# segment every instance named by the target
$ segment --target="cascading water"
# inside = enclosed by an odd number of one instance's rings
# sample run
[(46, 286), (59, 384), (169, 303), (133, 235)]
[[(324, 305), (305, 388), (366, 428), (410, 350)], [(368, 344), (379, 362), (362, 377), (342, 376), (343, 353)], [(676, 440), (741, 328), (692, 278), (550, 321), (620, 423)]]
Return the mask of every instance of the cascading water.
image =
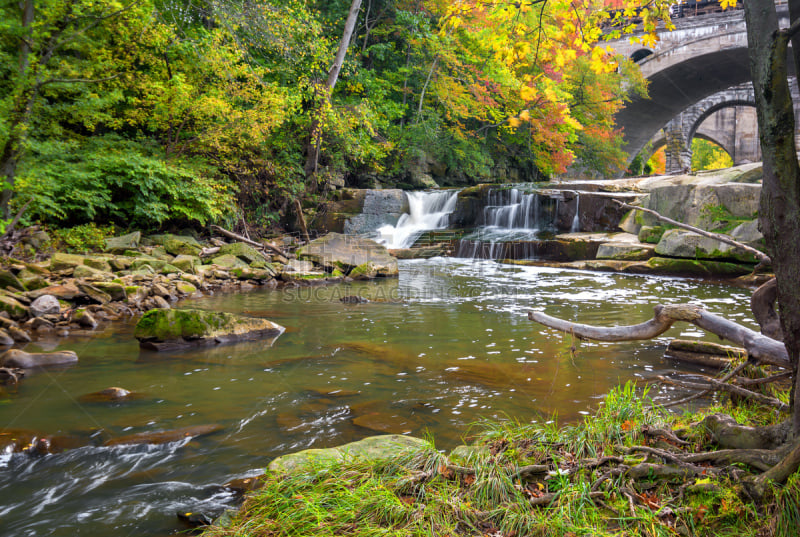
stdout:
[(410, 248), (423, 232), (447, 227), (449, 223), (449, 216), (456, 208), (458, 190), (448, 190), (446, 191), (419, 191), (406, 193), (409, 204), (409, 213), (403, 214), (395, 226), (387, 225), (378, 229), (379, 236), (377, 240), (388, 248)]
[(530, 241), (535, 240), (538, 232), (542, 230), (552, 228), (553, 200), (534, 193), (527, 193), (516, 188), (491, 190), (488, 194), (486, 204), (482, 214), (482, 227), (462, 239), (459, 243), (456, 257), (497, 259), (507, 257), (513, 252), (515, 257), (534, 257), (535, 253), (521, 250), (530, 249)]
[(572, 222), (570, 232), (574, 233), (580, 231), (580, 195), (576, 192), (576, 206), (575, 215)]

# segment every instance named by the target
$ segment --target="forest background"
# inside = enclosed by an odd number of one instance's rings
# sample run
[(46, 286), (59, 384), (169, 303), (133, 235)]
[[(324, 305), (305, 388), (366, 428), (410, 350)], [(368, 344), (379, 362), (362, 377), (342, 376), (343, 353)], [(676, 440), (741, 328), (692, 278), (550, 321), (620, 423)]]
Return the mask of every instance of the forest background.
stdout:
[[(601, 2), (528, 1), (362, 0), (337, 85), (329, 92), (325, 86), (344, 28), (351, 0), (266, 0), (247, 2), (228, 0), (3, 0), (0, 9), (0, 174), (4, 180), (2, 201), (6, 219), (27, 203), (24, 219), (64, 228), (91, 222), (146, 229), (189, 223), (247, 223), (264, 230), (292, 219), (296, 199), (311, 210), (332, 190), (343, 186), (424, 188), (433, 175), (441, 187), (489, 182), (544, 180), (571, 169), (607, 175), (625, 166), (621, 134), (613, 125), (613, 115), (631, 94), (646, 92), (644, 82), (631, 62), (612, 56), (601, 40), (634, 31), (624, 20), (635, 12), (606, 13)], [(665, 12), (638, 10), (638, 20), (653, 25)], [(306, 169), (309, 150), (317, 155), (313, 170)]]

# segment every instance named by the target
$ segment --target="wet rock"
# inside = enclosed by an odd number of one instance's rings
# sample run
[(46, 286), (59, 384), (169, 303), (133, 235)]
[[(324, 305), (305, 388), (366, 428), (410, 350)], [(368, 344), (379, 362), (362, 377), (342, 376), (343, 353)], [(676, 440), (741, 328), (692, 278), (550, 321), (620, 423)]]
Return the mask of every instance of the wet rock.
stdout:
[(119, 387), (110, 387), (99, 391), (84, 395), (79, 398), (79, 401), (85, 403), (113, 403), (131, 400), (137, 398), (138, 395), (123, 388)]
[(170, 293), (165, 287), (157, 283), (152, 285), (151, 289), (151, 293), (155, 296), (163, 297), (165, 298), (169, 297)]
[(55, 296), (47, 294), (39, 297), (32, 302), (29, 309), (30, 314), (34, 317), (40, 317), (44, 315), (60, 314), (60, 304)]
[(71, 318), (72, 322), (78, 323), (77, 324), (82, 327), (85, 328), (93, 329), (97, 327), (98, 323), (94, 317), (87, 309), (83, 308), (79, 308), (74, 311)]
[(220, 247), (219, 255), (232, 255), (242, 260), (248, 264), (258, 261), (264, 261), (264, 256), (257, 250), (253, 247), (247, 244), (239, 242), (227, 244)]
[(635, 263), (625, 268), (625, 272), (649, 274), (664, 274), (684, 276), (725, 277), (732, 277), (741, 276), (752, 272), (752, 266), (717, 261), (673, 258), (653, 257), (645, 263)]
[(10, 349), (0, 356), (0, 366), (5, 367), (12, 367), (24, 369), (31, 369), (55, 366), (60, 366), (73, 364), (78, 362), (78, 355), (73, 351), (60, 351), (49, 353), (28, 353), (18, 349)]
[(27, 291), (27, 289), (23, 283), (9, 270), (0, 270), (0, 289), (6, 289), (11, 288), (15, 290), (22, 291)]
[(269, 464), (268, 469), (273, 472), (292, 473), (301, 472), (309, 468), (316, 468), (327, 463), (333, 463), (345, 460), (354, 460), (366, 462), (375, 462), (405, 456), (412, 452), (428, 448), (428, 443), (421, 439), (408, 436), (394, 435), (381, 435), (367, 438), (337, 447), (325, 449), (310, 449), (276, 458)]
[(87, 297), (90, 302), (101, 304), (106, 304), (112, 300), (110, 295), (102, 291), (98, 288), (85, 282), (77, 282), (77, 286), (83, 294)]
[(22, 343), (27, 343), (32, 341), (31, 337), (27, 332), (17, 327), (12, 326), (7, 329), (8, 333), (15, 342)]
[(122, 253), (128, 250), (136, 250), (139, 246), (141, 239), (141, 233), (138, 231), (121, 236), (106, 239), (105, 244), (105, 250), (112, 253)]
[(356, 304), (369, 303), (369, 300), (363, 297), (356, 295), (350, 295), (339, 298), (340, 302), (348, 304)]
[(395, 434), (407, 434), (419, 427), (418, 423), (406, 416), (394, 413), (380, 412), (372, 412), (352, 419), (352, 423), (357, 426), (377, 432)]
[(198, 275), (190, 274), (183, 274), (179, 276), (182, 282), (183, 281), (190, 283), (196, 287), (200, 288), (203, 285), (204, 279)]
[(337, 398), (352, 397), (360, 394), (362, 392), (355, 390), (350, 390), (335, 388), (306, 388), (306, 390), (320, 397)]
[(240, 496), (262, 487), (266, 479), (266, 475), (263, 474), (259, 476), (234, 479), (224, 484), (223, 488), (228, 491)]
[(221, 425), (215, 424), (207, 425), (191, 426), (173, 430), (162, 431), (144, 432), (120, 437), (109, 440), (104, 443), (105, 446), (130, 445), (149, 444), (163, 444), (182, 440), (186, 438), (210, 435), (224, 429)]
[(348, 276), (354, 268), (370, 264), (369, 273), (375, 276), (398, 276), (398, 270), (397, 261), (388, 252), (385, 247), (369, 239), (344, 235), (336, 233), (330, 233), (297, 250), (298, 258), (308, 260), (329, 270), (338, 269)]
[(10, 346), (14, 345), (15, 341), (14, 340), (5, 329), (0, 329), (0, 346)]
[(47, 319), (43, 317), (35, 317), (26, 323), (27, 328), (32, 331), (40, 332), (44, 332), (49, 331), (54, 329), (54, 323)]
[(199, 511), (178, 511), (176, 514), (179, 520), (193, 528), (197, 528), (211, 525), (214, 517)]
[(0, 310), (5, 312), (13, 319), (18, 320), (28, 318), (28, 308), (22, 304), (17, 299), (4, 295), (0, 295)]
[(177, 349), (195, 346), (205, 346), (278, 336), (286, 329), (266, 319), (245, 317), (228, 313), (186, 309), (150, 310), (137, 323), (134, 335), (140, 342), (142, 348), (160, 351)]

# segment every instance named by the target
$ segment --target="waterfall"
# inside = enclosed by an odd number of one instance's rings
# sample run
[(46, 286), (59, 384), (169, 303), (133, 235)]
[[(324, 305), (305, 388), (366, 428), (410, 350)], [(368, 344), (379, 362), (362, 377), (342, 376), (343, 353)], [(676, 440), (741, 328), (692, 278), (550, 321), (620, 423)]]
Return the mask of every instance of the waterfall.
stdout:
[(419, 191), (406, 193), (409, 205), (409, 212), (402, 215), (395, 226), (387, 225), (378, 229), (379, 237), (377, 241), (389, 248), (406, 248), (411, 247), (419, 236), (425, 231), (445, 228), (449, 223), (449, 216), (455, 209), (459, 190), (448, 190), (446, 191)]
[(574, 233), (580, 231), (580, 195), (576, 191), (576, 208), (570, 231)]
[(527, 193), (516, 188), (492, 189), (487, 196), (487, 203), (483, 208), (481, 226), (460, 241), (455, 256), (469, 258), (497, 259), (505, 257), (527, 258), (536, 256), (533, 244), (539, 231), (555, 228), (551, 218), (557, 213), (553, 210), (555, 201), (550, 198), (540, 196), (536, 193)]

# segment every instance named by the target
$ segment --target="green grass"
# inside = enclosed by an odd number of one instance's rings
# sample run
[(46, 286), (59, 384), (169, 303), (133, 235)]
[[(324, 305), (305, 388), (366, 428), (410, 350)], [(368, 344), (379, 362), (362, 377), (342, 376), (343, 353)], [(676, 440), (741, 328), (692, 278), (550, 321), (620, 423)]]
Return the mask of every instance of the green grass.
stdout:
[[(709, 449), (708, 438), (690, 425), (702, 419), (705, 412), (674, 414), (652, 407), (645, 394), (630, 383), (609, 393), (596, 413), (582, 422), (559, 427), (553, 419), (544, 424), (525, 424), (512, 420), (482, 422), (472, 427), (471, 444), (444, 455), (429, 440), (426, 446), (406, 453), (402, 458), (391, 458), (371, 463), (355, 460), (330, 463), (292, 475), (267, 474), (265, 487), (251, 494), (229, 528), (211, 527), (203, 534), (207, 537), (232, 536), (476, 536), (507, 537), (536, 536), (629, 536), (633, 537), (714, 536), (760, 536), (767, 525), (776, 537), (795, 535), (800, 521), (800, 476), (793, 477), (785, 486), (776, 490), (773, 504), (759, 508), (742, 499), (739, 476), (729, 477), (725, 474), (676, 482), (648, 478), (634, 482), (623, 473), (611, 473), (608, 466), (591, 466), (586, 462), (609, 456), (622, 457), (629, 466), (645, 461), (645, 453), (625, 453), (627, 447), (647, 444), (641, 426), (685, 428), (695, 449)], [(748, 406), (717, 405), (707, 412), (726, 412), (749, 424), (766, 424), (777, 420), (775, 413)], [(532, 465), (548, 465), (550, 472), (520, 476), (520, 468)], [(547, 505), (533, 505), (544, 494), (553, 499)]]

